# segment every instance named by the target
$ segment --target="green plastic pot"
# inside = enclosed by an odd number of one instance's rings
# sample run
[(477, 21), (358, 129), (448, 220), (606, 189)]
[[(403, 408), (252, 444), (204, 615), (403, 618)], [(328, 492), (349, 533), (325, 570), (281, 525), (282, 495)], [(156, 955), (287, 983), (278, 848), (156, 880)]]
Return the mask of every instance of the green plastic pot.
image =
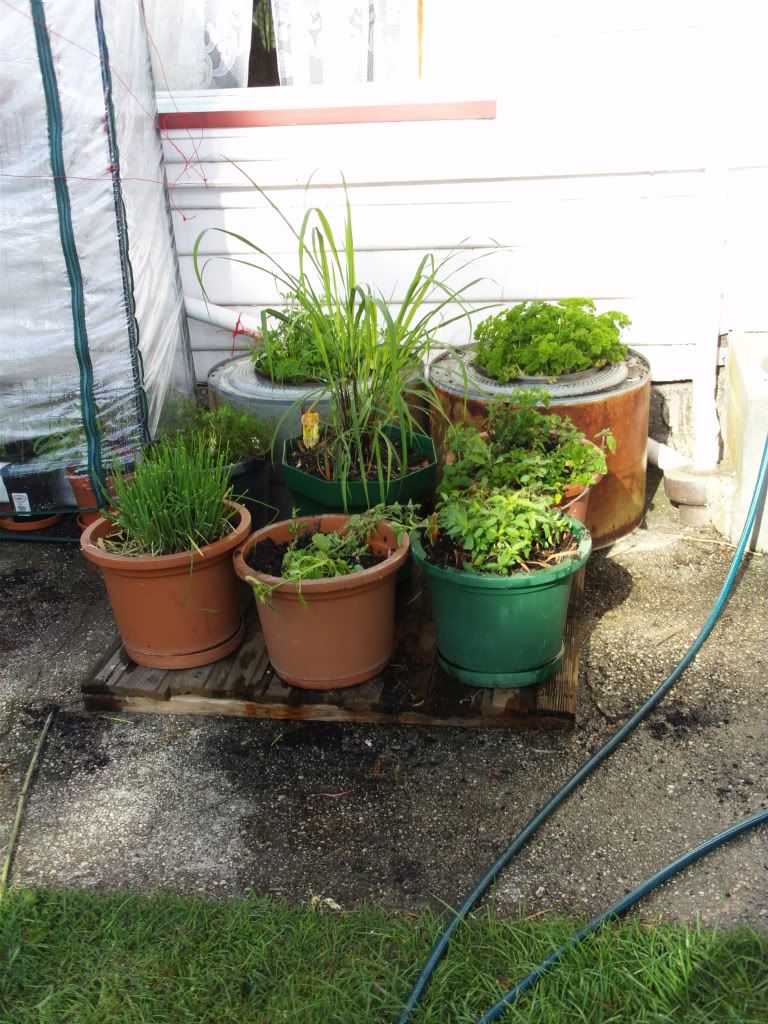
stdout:
[[(287, 455), (297, 442), (298, 438), (287, 440), (284, 445), (282, 464), (283, 479), (301, 516), (336, 512), (358, 512), (380, 503), (417, 501), (429, 493), (433, 487), (437, 466), (434, 444), (431, 438), (424, 434), (417, 433), (409, 436), (409, 445), (430, 459), (428, 466), (399, 478), (393, 478), (388, 485), (382, 487), (377, 480), (368, 480), (367, 485), (367, 496), (361, 481), (350, 481), (346, 483), (347, 500), (345, 509), (343, 485), (340, 481), (323, 480), (288, 464)], [(392, 435), (396, 440), (400, 435), (393, 431)]]
[(570, 524), (579, 541), (579, 556), (550, 568), (537, 569), (508, 576), (486, 575), (439, 567), (428, 561), (419, 535), (412, 536), (411, 547), (414, 559), (430, 579), (432, 613), (436, 629), (439, 662), (445, 671), (462, 682), (475, 686), (509, 688), (536, 684), (552, 676), (560, 666), (564, 653), (563, 638), (572, 581), (575, 574), (587, 562), (592, 546), (590, 534), (582, 524), (569, 517)]

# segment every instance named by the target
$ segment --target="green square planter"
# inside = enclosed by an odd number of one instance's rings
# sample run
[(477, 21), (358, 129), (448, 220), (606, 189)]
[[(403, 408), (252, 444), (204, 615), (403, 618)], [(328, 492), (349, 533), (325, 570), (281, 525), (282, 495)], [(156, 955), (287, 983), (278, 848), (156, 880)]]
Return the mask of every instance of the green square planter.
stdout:
[[(411, 444), (422, 454), (429, 458), (430, 465), (400, 478), (392, 479), (388, 485), (382, 488), (378, 481), (369, 481), (367, 485), (368, 493), (367, 497), (361, 481), (347, 482), (347, 503), (345, 508), (342, 482), (336, 481), (326, 481), (287, 464), (287, 455), (299, 438), (289, 439), (284, 443), (282, 470), (284, 482), (300, 515), (310, 515), (334, 512), (358, 512), (380, 503), (418, 501), (430, 493), (433, 487), (437, 468), (435, 449), (432, 439), (426, 435), (418, 433), (411, 435)], [(397, 431), (392, 431), (393, 436), (397, 436)]]

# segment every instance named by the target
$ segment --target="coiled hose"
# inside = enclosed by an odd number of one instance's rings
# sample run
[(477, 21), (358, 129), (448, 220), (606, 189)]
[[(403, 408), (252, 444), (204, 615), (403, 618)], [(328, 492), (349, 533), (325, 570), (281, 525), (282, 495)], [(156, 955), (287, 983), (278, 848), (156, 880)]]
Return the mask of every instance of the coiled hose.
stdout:
[(397, 1023), (410, 1024), (413, 1013), (430, 982), (433, 972), (444, 955), (454, 933), (468, 913), (470, 913), (514, 857), (537, 830), (597, 767), (614, 752), (623, 741), (628, 738), (655, 707), (660, 703), (694, 659), (713, 629), (729, 597), (751, 534), (762, 499), (768, 470), (768, 436), (766, 438), (754, 491), (744, 526), (723, 586), (710, 614), (703, 627), (685, 654), (670, 674), (627, 722), (616, 731), (567, 781), (528, 822), (518, 833), (503, 853), (486, 871), (458, 908), (436, 942), (416, 981)]

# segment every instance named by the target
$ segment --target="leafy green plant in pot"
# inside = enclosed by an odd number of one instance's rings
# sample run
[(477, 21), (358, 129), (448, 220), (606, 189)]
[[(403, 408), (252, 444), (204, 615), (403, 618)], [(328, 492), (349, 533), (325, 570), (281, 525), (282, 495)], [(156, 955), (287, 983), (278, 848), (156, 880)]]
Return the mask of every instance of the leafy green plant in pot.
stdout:
[(593, 300), (582, 298), (567, 298), (554, 303), (538, 300), (523, 302), (483, 320), (475, 330), (474, 360), (488, 377), (503, 384), (515, 379), (540, 377), (549, 378), (578, 373), (624, 360), (629, 349), (621, 340), (621, 331), (631, 323), (626, 314), (614, 310), (598, 314)]
[[(312, 446), (299, 436), (284, 445), (282, 472), (297, 506), (303, 511), (363, 509), (379, 503), (420, 497), (431, 489), (437, 462), (431, 440), (419, 431), (418, 410), (425, 405), (440, 409), (433, 387), (423, 379), (423, 366), (433, 344), (435, 331), (470, 315), (462, 300), (476, 280), (453, 289), (450, 279), (464, 267), (449, 268), (450, 257), (438, 263), (432, 255), (423, 256), (405, 289), (403, 301), (396, 307), (358, 279), (350, 203), (345, 189), (345, 219), (342, 238), (337, 238), (326, 215), (318, 208), (308, 209), (297, 231), (268, 195), (258, 189), (297, 240), (299, 272), (295, 275), (258, 246), (239, 235), (233, 235), (262, 261), (252, 264), (272, 277), (294, 297), (295, 309), (289, 314), (273, 308), (262, 312), (263, 334), (268, 332), (267, 316), (298, 328), (306, 339), (305, 352), (318, 367), (321, 380), (309, 398), (315, 409), (326, 399), (330, 409), (321, 416), (318, 442)], [(195, 246), (195, 264), (202, 287), (204, 266), (199, 259), (200, 235)], [(460, 313), (448, 311), (458, 303)]]
[(205, 408), (193, 398), (183, 398), (175, 402), (164, 423), (161, 438), (170, 443), (184, 445), (193, 449), (200, 439), (212, 456), (223, 462), (229, 475), (233, 496), (246, 505), (256, 525), (263, 525), (275, 515), (269, 503), (269, 455), (272, 427), (259, 417), (245, 410), (222, 404), (210, 409)]
[(421, 521), (415, 506), (380, 505), (353, 516), (335, 514), (293, 518), (256, 531), (235, 553), (235, 568), (239, 576), (252, 586), (270, 660), (279, 677), (294, 686), (311, 689), (329, 689), (359, 684), (379, 673), (390, 659), (394, 641), (394, 607), (396, 574), (409, 555), (408, 531)]
[(440, 490), (447, 493), (463, 490), (503, 488), (524, 489), (546, 497), (552, 503), (584, 523), (590, 490), (607, 472), (605, 451), (614, 452), (616, 447), (612, 432), (606, 427), (590, 442), (568, 417), (546, 413), (551, 397), (541, 389), (521, 390), (508, 402), (497, 401), (489, 406), (487, 428), (481, 432), (471, 425), (459, 424), (451, 426), (446, 433), (446, 453)]
[(121, 638), (130, 657), (140, 664), (161, 668), (186, 668), (209, 664), (238, 648), (244, 636), (237, 579), (232, 566), (232, 552), (249, 534), (251, 519), (248, 509), (230, 500), (229, 474), (222, 456), (212, 453), (200, 438), (188, 445), (161, 443), (153, 446), (136, 466), (132, 477), (125, 476), (118, 462), (114, 467), (115, 510), (86, 528), (80, 539), (84, 557), (101, 568)]
[(476, 490), (444, 497), (424, 530), (412, 536), (413, 557), (429, 578), (440, 665), (451, 675), (470, 685), (490, 687), (518, 687), (538, 683), (555, 674), (564, 656), (563, 637), (573, 575), (587, 562), (591, 548), (591, 536), (582, 524), (553, 508), (544, 498), (521, 491), (494, 489), (487, 491)]

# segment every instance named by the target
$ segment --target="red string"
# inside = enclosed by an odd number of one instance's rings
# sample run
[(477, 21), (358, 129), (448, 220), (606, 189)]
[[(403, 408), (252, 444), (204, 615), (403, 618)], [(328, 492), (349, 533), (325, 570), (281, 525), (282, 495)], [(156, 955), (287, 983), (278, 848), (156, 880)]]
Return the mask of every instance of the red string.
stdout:
[[(110, 60), (110, 70), (113, 78), (117, 79), (145, 116), (159, 129), (161, 136), (182, 159), (183, 166), (171, 185), (164, 181), (122, 176), (125, 181), (141, 181), (162, 185), (167, 185), (169, 200), (174, 212), (178, 213), (185, 222), (189, 219), (175, 203), (173, 193), (182, 176), (189, 170), (198, 175), (203, 186), (208, 187), (209, 183), (201, 164), (199, 156), (199, 148), (203, 136), (201, 127), (199, 140), (194, 139), (190, 130), (184, 128), (194, 150), (191, 158), (187, 155), (170, 135), (168, 130), (158, 120), (153, 111), (149, 110), (130, 87), (126, 79)], [(68, 44), (101, 61), (101, 54), (86, 47), (54, 29), (47, 27), (49, 35), (56, 36)], [(13, 12), (26, 18), (34, 24), (43, 24), (30, 13), (18, 8), (8, 0), (0, 0), (6, 6)], [(147, 29), (143, 6), (139, 0), (135, 0), (139, 9), (141, 20), (151, 46), (157, 54), (157, 47)], [(0, 172), (1, 176), (21, 178), (42, 178), (55, 179), (55, 175), (25, 175)], [(68, 175), (67, 179), (98, 181), (103, 179), (72, 175)], [(158, 53), (158, 59), (167, 86), (167, 79)], [(171, 92), (171, 96), (175, 109), (179, 109)], [(108, 167), (105, 174), (110, 174), (113, 169)]]
[(232, 340), (231, 357), (234, 357), (236, 341), (238, 334), (246, 332), (242, 328), (242, 315), (238, 313), (238, 317), (232, 335)]

